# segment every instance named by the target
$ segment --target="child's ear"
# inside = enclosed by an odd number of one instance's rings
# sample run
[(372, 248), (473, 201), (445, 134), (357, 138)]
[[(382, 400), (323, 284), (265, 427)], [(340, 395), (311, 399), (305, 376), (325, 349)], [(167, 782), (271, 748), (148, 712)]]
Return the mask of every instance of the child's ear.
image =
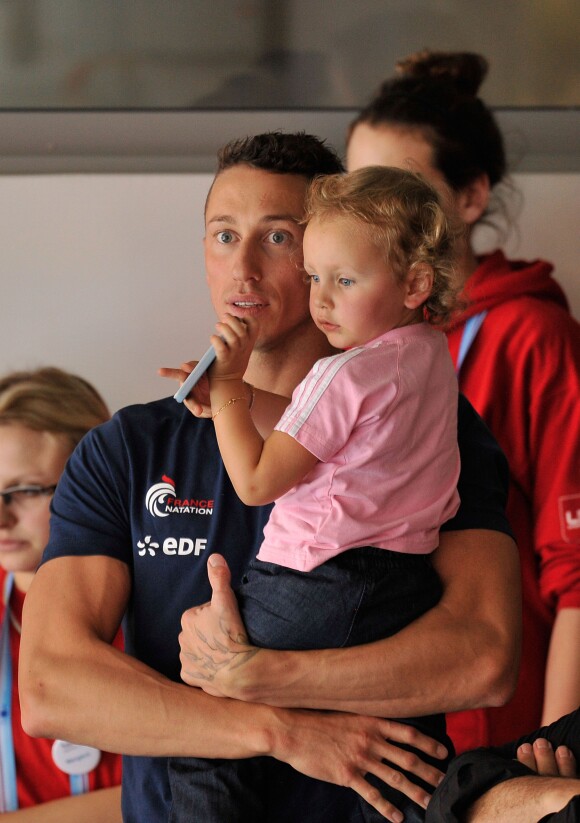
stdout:
[(406, 283), (406, 297), (404, 303), (406, 308), (413, 309), (419, 308), (429, 297), (433, 287), (434, 273), (432, 267), (426, 263), (418, 263), (411, 268), (408, 275)]

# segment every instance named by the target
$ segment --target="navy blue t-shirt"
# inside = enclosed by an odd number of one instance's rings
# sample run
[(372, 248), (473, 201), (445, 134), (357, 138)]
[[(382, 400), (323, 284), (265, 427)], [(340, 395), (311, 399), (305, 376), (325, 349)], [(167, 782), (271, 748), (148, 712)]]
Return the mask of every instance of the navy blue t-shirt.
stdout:
[[(134, 584), (126, 621), (126, 651), (176, 682), (180, 679), (178, 638), (181, 614), (189, 607), (207, 601), (211, 595), (206, 569), (207, 555), (218, 550), (227, 558), (236, 585), (251, 558), (256, 556), (270, 507), (263, 510), (247, 507), (240, 503), (221, 462), (212, 421), (196, 420), (186, 408), (171, 399), (123, 409), (108, 422), (92, 430), (77, 447), (61, 479), (52, 504), (51, 537), (42, 561), (64, 555), (108, 555), (129, 564)], [(123, 764), (123, 803), (127, 822), (167, 820), (167, 799), (166, 760), (126, 757)]]
[[(221, 461), (212, 421), (195, 419), (184, 406), (170, 399), (124, 408), (108, 422), (90, 431), (71, 456), (53, 499), (50, 540), (42, 561), (66, 555), (104, 555), (120, 559), (131, 568), (133, 587), (126, 620), (126, 651), (174, 681), (179, 681), (179, 633), (182, 612), (211, 598), (205, 563), (209, 554), (218, 550), (229, 562), (234, 586), (239, 582), (250, 559), (256, 556), (271, 506), (250, 508), (240, 503)], [(464, 397), (459, 396), (459, 442), (462, 464), (459, 488), (461, 507), (446, 529), (486, 528), (511, 533), (504, 512), (507, 489), (507, 463), (496, 442)], [(170, 800), (165, 758), (125, 757), (123, 764), (123, 812), (126, 823), (160, 823), (168, 818)]]

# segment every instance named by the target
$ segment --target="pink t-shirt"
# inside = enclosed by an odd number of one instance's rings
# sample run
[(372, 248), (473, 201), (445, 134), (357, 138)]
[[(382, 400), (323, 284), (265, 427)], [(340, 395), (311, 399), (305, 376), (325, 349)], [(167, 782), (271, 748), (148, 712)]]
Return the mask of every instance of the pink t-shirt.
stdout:
[(415, 554), (426, 554), (437, 548), (439, 527), (456, 513), (459, 503), (456, 485), (459, 473), (459, 453), (457, 443), (457, 381), (444, 334), (423, 323), (397, 328), (364, 345), (318, 361), (296, 390), (276, 429), (293, 437), (320, 461), (300, 483), (277, 500), (267, 524), (258, 558), (306, 572), (347, 549), (367, 545)]

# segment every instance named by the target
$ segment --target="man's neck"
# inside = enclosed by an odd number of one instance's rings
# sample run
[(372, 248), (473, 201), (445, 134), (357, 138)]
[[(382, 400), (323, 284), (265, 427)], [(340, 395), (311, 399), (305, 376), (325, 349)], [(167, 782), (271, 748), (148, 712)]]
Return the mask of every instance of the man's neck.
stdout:
[(305, 376), (318, 359), (336, 353), (325, 337), (311, 322), (297, 330), (293, 338), (287, 338), (275, 347), (254, 350), (246, 374), (246, 379), (257, 387), (285, 396), (290, 397), (294, 389)]

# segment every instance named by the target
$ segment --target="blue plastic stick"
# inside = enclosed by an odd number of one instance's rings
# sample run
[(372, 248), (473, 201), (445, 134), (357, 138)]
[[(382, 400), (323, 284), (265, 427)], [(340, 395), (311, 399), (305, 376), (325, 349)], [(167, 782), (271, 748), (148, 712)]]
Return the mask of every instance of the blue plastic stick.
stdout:
[(188, 395), (192, 389), (196, 384), (215, 359), (216, 355), (214, 347), (210, 346), (208, 350), (204, 354), (194, 369), (189, 375), (174, 395), (174, 399), (178, 402), (182, 402)]

